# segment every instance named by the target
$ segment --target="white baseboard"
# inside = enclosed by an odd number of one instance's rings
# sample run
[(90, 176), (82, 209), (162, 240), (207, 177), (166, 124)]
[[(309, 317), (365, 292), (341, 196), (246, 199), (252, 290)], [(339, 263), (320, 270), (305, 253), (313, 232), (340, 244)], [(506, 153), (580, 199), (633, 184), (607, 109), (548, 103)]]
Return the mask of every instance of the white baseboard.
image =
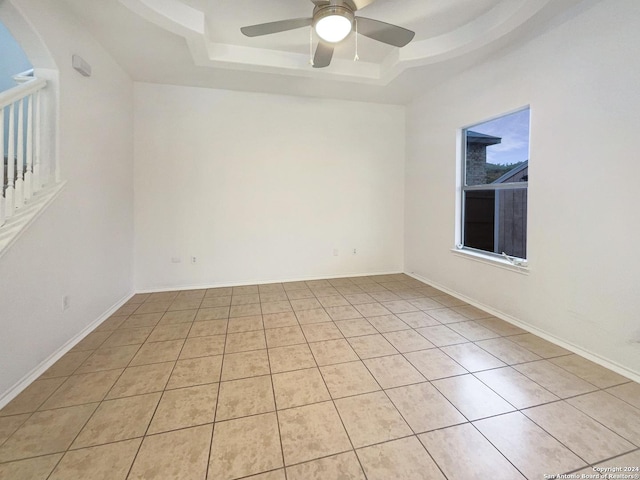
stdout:
[(636, 382), (640, 383), (640, 373), (630, 369), (616, 362), (593, 353), (586, 350), (582, 347), (567, 341), (514, 317), (450, 289), (440, 284), (415, 273), (411, 273), (405, 272), (405, 274), (427, 284), (493, 315), (505, 321), (521, 328), (546, 340), (581, 356), (630, 379)]
[(136, 293), (152, 293), (168, 291), (173, 291), (216, 288), (240, 286), (253, 285), (261, 285), (275, 283), (282, 283), (302, 281), (322, 280), (327, 279), (361, 277), (381, 275), (396, 275), (404, 272), (397, 270), (395, 271), (389, 271), (373, 273), (355, 273), (347, 274), (315, 276), (305, 277), (285, 278), (240, 282), (224, 282), (209, 284), (186, 284), (184, 285), (136, 289)]
[(33, 369), (21, 379), (6, 391), (0, 395), (0, 409), (4, 407), (57, 361), (116, 311), (131, 298), (134, 294), (127, 294), (118, 301), (103, 314), (72, 338)]

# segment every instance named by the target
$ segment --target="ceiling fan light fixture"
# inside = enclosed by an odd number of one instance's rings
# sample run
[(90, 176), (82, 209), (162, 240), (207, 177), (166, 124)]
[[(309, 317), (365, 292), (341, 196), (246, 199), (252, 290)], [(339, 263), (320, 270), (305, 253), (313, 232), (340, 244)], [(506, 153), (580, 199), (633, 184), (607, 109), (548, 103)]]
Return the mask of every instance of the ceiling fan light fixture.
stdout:
[(331, 43), (337, 43), (345, 39), (352, 30), (354, 18), (353, 12), (345, 7), (339, 6), (329, 6), (321, 9), (314, 15), (314, 28), (317, 34), (323, 41)]
[[(408, 44), (415, 37), (415, 32), (399, 26), (360, 16), (356, 19), (354, 13), (374, 2), (376, 0), (310, 0), (315, 5), (311, 18), (295, 18), (242, 27), (241, 32), (248, 37), (255, 37), (283, 32), (311, 26), (309, 30), (310, 65), (316, 68), (323, 68), (329, 66), (337, 44), (344, 41), (351, 32), (355, 30), (356, 52), (354, 60), (358, 60), (358, 36), (362, 35), (381, 43), (400, 48)], [(313, 54), (313, 35), (314, 29), (320, 40)]]

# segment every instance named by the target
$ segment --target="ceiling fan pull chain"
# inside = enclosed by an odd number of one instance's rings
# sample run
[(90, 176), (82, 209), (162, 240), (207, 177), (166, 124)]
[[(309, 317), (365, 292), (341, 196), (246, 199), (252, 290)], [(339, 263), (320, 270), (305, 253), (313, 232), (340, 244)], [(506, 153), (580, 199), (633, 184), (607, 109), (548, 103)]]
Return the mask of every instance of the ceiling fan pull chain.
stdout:
[(310, 48), (309, 52), (310, 52), (309, 64), (312, 66), (314, 66), (313, 55), (313, 26), (311, 26), (310, 29), (310, 33), (309, 37), (310, 41)]
[(354, 18), (355, 28), (355, 54), (354, 61), (359, 61), (358, 48), (358, 22), (356, 18)]

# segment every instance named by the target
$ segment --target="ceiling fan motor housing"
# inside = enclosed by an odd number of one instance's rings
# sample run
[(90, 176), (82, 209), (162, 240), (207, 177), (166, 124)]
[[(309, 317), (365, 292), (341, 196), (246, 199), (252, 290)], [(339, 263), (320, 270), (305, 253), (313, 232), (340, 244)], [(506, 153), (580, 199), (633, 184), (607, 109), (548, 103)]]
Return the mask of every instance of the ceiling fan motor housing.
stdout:
[(345, 18), (349, 23), (352, 30), (355, 16), (352, 9), (344, 5), (338, 5), (328, 4), (330, 5), (317, 6), (314, 8), (313, 17), (313, 28), (317, 30), (317, 24), (327, 17), (336, 16)]

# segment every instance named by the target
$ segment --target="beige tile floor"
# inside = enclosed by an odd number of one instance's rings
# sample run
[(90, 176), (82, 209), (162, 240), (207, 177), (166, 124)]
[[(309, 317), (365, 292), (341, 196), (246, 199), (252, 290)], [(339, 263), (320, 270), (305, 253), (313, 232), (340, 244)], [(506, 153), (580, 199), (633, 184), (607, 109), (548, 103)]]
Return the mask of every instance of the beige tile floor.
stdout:
[(379, 276), (136, 295), (0, 412), (0, 480), (238, 479), (275, 480), (340, 479), (542, 479), (544, 474), (593, 473), (592, 466), (640, 467), (640, 385), (404, 275)]

